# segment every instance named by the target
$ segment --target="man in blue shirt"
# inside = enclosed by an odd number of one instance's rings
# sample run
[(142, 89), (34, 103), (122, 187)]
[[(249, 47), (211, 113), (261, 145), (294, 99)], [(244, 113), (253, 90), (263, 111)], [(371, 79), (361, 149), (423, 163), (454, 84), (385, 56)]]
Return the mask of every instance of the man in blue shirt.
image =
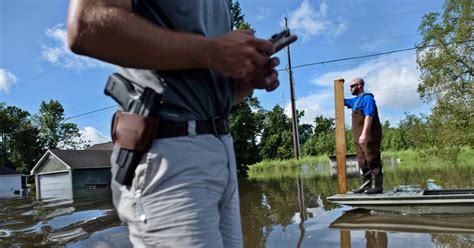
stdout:
[(382, 131), (377, 109), (373, 94), (364, 92), (364, 87), (365, 81), (361, 78), (356, 78), (351, 81), (350, 88), (351, 94), (357, 97), (350, 99), (345, 99), (345, 106), (352, 109), (352, 124), (354, 140), (359, 167), (362, 172), (362, 185), (357, 189), (352, 191), (355, 193), (360, 193), (364, 192), (368, 194), (383, 193), (383, 177), (380, 150)]

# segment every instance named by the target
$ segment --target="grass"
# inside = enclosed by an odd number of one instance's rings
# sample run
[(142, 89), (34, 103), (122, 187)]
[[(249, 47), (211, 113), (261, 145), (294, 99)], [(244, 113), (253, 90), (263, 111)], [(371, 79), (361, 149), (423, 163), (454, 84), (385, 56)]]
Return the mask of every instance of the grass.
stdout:
[[(455, 165), (470, 166), (474, 166), (474, 149), (470, 147), (463, 147), (458, 156), (456, 161), (448, 161), (441, 159), (429, 154), (429, 152), (425, 151), (406, 150), (402, 151), (389, 151), (383, 152), (382, 156), (386, 158), (388, 157), (399, 158), (402, 162), (399, 166), (420, 166), (443, 167)], [(303, 157), (299, 160), (292, 159), (284, 160), (265, 160), (253, 165), (249, 166), (249, 170), (248, 173), (250, 177), (256, 177), (273, 174), (274, 175), (289, 173), (300, 173), (301, 165), (310, 165), (328, 163), (329, 159), (327, 155), (320, 156), (307, 156)]]
[(300, 165), (307, 164), (311, 164), (324, 163), (329, 161), (328, 157), (324, 155), (322, 156), (317, 156), (319, 157), (311, 156), (305, 156), (298, 160), (294, 159), (282, 160), (264, 160), (256, 164), (249, 166), (252, 170), (258, 171), (262, 171), (270, 169), (289, 169), (298, 168), (302, 166)]
[(276, 173), (279, 171), (283, 171), (288, 172), (292, 170), (300, 169), (302, 165), (308, 165), (326, 163), (329, 161), (328, 156), (322, 155), (324, 156), (305, 156), (298, 160), (294, 159), (282, 160), (264, 160), (256, 164), (249, 166), (249, 170), (248, 172), (250, 177), (260, 174), (264, 174), (269, 172), (272, 173)]
[(382, 157), (391, 157), (398, 158), (402, 161), (412, 161), (425, 162), (429, 165), (442, 165), (440, 164), (449, 165), (453, 165), (474, 166), (474, 149), (467, 147), (463, 147), (458, 155), (456, 160), (452, 160), (443, 158), (435, 155), (433, 152), (408, 150), (402, 151), (391, 151), (383, 152)]
[(405, 150), (401, 151), (386, 151), (382, 152), (382, 157), (387, 157), (398, 158), (401, 160), (423, 160), (423, 156), (420, 153), (420, 152), (412, 150)]

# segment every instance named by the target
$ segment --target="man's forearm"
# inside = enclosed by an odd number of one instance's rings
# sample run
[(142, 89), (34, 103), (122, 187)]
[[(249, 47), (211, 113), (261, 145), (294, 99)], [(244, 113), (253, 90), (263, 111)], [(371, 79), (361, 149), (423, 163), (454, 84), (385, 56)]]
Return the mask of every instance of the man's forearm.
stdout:
[(69, 8), (68, 27), (68, 40), (71, 50), (79, 54), (89, 56), (122, 66), (135, 68), (167, 70), (180, 69), (203, 68), (209, 67), (210, 61), (209, 55), (212, 48), (212, 40), (203, 36), (166, 30), (131, 12), (129, 0), (120, 1), (78, 0), (72, 0)]
[(362, 134), (367, 135), (368, 131), (368, 130), (370, 127), (372, 123), (373, 119), (373, 117), (368, 115), (366, 117), (365, 115), (363, 130), (362, 129)]

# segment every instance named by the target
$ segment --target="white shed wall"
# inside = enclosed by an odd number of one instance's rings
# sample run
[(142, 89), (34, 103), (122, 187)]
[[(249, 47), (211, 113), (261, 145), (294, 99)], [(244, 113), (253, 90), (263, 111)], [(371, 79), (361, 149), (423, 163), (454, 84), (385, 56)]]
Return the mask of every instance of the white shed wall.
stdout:
[(19, 190), (20, 192), (22, 188), (21, 181), (21, 175), (0, 175), (0, 197), (10, 197), (15, 196), (14, 191)]

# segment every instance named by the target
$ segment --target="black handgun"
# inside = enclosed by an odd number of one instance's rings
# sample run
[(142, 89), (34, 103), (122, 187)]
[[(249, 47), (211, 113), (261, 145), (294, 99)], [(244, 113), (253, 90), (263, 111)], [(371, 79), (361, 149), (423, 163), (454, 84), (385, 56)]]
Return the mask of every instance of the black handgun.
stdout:
[[(156, 113), (155, 107), (160, 104), (162, 95), (147, 87), (146, 87), (140, 92), (128, 79), (117, 73), (113, 73), (108, 79), (104, 92), (107, 95), (112, 97), (122, 108), (126, 112), (140, 115), (148, 117), (153, 117), (154, 113)], [(141, 152), (120, 148), (117, 158), (115, 162), (119, 165), (115, 178), (118, 183), (129, 186), (131, 185), (135, 170), (144, 152)]]
[(272, 35), (270, 39), (268, 40), (271, 41), (273, 43), (275, 48), (275, 52), (273, 53), (276, 53), (285, 47), (289, 45), (297, 39), (293, 40), (289, 29), (284, 29), (284, 30), (276, 34)]

